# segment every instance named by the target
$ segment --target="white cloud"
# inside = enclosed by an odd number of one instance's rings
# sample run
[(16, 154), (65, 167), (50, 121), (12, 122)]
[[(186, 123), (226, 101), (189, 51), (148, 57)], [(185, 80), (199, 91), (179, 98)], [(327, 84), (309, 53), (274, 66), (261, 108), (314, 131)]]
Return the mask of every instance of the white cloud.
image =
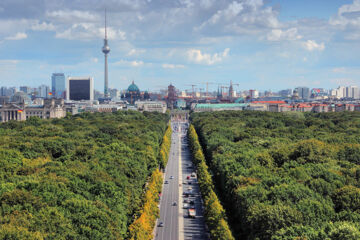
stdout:
[(145, 64), (144, 62), (140, 60), (140, 61), (135, 60), (133, 61), (121, 60), (116, 62), (115, 61), (114, 65), (125, 66), (136, 67), (140, 67), (144, 65)]
[(91, 61), (95, 63), (98, 63), (99, 59), (95, 57), (90, 59), (92, 60)]
[(163, 65), (162, 63), (162, 68), (167, 69), (174, 69), (185, 68), (185, 66), (180, 64), (176, 65), (178, 64), (170, 64), (164, 63)]
[(360, 0), (353, 0), (355, 1), (351, 4), (346, 4), (341, 6), (338, 10), (337, 15), (334, 16), (330, 18), (329, 23), (331, 25), (338, 29), (343, 31), (342, 34), (343, 37), (348, 40), (359, 40), (360, 38)]
[(313, 40), (309, 40), (305, 42), (304, 41), (303, 46), (304, 48), (309, 51), (316, 51), (314, 50), (323, 51), (325, 48), (325, 44), (323, 43), (319, 43), (321, 44), (315, 43), (317, 42)]
[[(76, 39), (77, 40), (83, 40), (100, 39), (104, 37), (104, 28), (100, 28), (95, 25), (96, 24), (90, 23), (76, 23), (78, 24), (74, 24), (69, 28), (64, 31), (56, 33), (56, 38), (59, 38), (72, 40)], [(115, 39), (120, 40), (125, 40), (126, 36), (125, 32), (123, 32), (119, 30), (114, 30), (114, 29), (110, 27), (106, 29), (108, 34), (108, 39), (113, 40)]]
[(129, 56), (137, 56), (146, 52), (146, 50), (144, 49), (132, 49), (126, 54)]
[(144, 65), (144, 62), (142, 61), (132, 61), (131, 60), (130, 65), (134, 67), (138, 67)]
[(241, 34), (257, 34), (262, 33), (264, 29), (282, 28), (282, 26), (277, 17), (278, 13), (271, 7), (265, 6), (263, 0), (245, 0), (241, 1), (233, 1), (225, 7), (218, 10), (194, 29), (197, 32), (208, 32), (214, 34), (214, 33)]
[(41, 22), (43, 23), (38, 22), (34, 24), (31, 27), (32, 30), (37, 31), (53, 31), (55, 30), (55, 26), (51, 23)]
[(55, 20), (58, 22), (70, 23), (77, 22), (95, 22), (99, 20), (99, 17), (87, 11), (83, 11), (73, 10), (72, 11), (68, 10), (57, 10), (59, 11), (46, 12), (46, 16), (50, 19)]
[(5, 59), (0, 59), (0, 65), (15, 65), (19, 63), (19, 60)]
[(297, 28), (291, 28), (284, 31), (280, 29), (273, 29), (267, 36), (267, 40), (271, 41), (275, 41), (290, 40), (290, 41), (294, 40), (298, 40), (302, 38), (302, 36), (298, 34), (298, 32)]
[(13, 36), (7, 37), (4, 39), (9, 40), (20, 40), (25, 39), (27, 38), (27, 34), (23, 32), (19, 32), (17, 33)]
[(332, 72), (337, 73), (345, 73), (346, 71), (345, 67), (336, 67), (338, 68), (334, 68), (333, 67)]
[(211, 54), (203, 53), (202, 54), (201, 50), (195, 49), (191, 49), (187, 51), (187, 56), (189, 61), (199, 64), (212, 65), (216, 63), (220, 62), (229, 55), (230, 48), (226, 48), (222, 53), (216, 53), (212, 55)]

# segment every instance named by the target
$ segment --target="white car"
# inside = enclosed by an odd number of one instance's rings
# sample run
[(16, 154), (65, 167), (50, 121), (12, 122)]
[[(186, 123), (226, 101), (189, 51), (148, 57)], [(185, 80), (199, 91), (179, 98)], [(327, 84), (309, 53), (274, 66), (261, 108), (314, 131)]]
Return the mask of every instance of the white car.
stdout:
[(184, 203), (183, 206), (184, 209), (187, 209), (191, 206), (187, 203)]

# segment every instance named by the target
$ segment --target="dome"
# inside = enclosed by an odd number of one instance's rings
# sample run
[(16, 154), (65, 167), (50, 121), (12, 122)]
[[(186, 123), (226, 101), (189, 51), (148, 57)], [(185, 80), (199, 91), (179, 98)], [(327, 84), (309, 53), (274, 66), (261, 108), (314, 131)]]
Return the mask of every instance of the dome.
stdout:
[(130, 86), (129, 86), (127, 91), (130, 92), (140, 92), (140, 91), (137, 85), (135, 83), (134, 85), (134, 80)]

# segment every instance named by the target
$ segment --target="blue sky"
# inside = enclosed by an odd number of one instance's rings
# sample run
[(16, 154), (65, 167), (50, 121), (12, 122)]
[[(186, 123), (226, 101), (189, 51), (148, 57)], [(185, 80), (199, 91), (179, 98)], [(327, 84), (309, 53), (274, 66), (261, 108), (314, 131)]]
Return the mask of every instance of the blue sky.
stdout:
[(334, 88), (340, 85), (360, 85), (360, 0), (172, 0), (1, 0), (0, 5), (0, 86), (17, 86), (24, 85), (36, 87), (41, 84), (49, 84), (52, 72), (63, 72), (68, 76), (94, 76), (96, 89), (103, 90), (103, 56), (101, 49), (103, 42), (103, 26), (104, 8), (108, 7), (109, 41), (111, 51), (109, 57), (109, 86), (124, 90), (133, 80), (143, 90), (153, 90), (166, 87), (170, 83), (181, 89), (191, 89), (190, 84), (196, 84), (198, 88), (205, 88), (205, 82), (212, 82), (211, 89), (216, 89), (218, 84), (239, 83), (237, 90), (257, 89), (262, 90), (277, 90), (299, 86)]

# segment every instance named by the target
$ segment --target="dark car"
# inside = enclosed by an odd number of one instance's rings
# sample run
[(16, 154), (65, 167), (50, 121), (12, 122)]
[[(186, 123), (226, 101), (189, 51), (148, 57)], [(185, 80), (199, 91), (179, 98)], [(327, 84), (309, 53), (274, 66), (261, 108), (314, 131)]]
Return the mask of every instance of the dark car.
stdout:
[(161, 222), (157, 225), (160, 227), (164, 227), (164, 223), (162, 222)]

